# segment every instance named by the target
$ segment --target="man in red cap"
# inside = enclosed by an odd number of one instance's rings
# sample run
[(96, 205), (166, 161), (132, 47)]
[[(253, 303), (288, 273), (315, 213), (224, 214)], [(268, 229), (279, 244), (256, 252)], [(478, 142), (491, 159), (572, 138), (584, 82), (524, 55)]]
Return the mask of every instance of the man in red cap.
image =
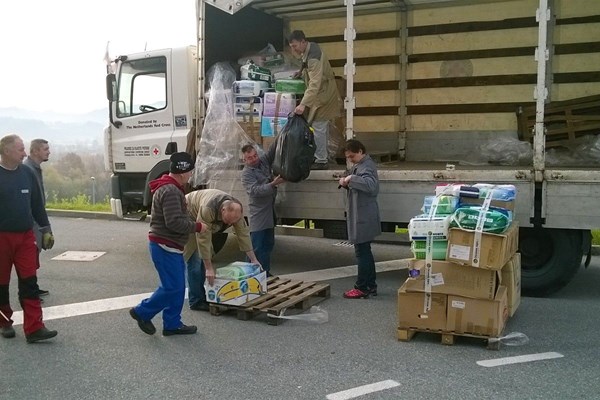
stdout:
[(157, 314), (162, 311), (163, 323), (163, 336), (190, 334), (196, 333), (197, 327), (184, 325), (181, 320), (181, 311), (184, 303), (185, 291), (185, 264), (183, 256), (183, 249), (191, 233), (205, 231), (204, 225), (191, 219), (186, 208), (184, 186), (190, 179), (194, 166), (194, 160), (188, 153), (178, 152), (170, 156), (170, 173), (150, 182), (150, 189), (153, 194), (149, 238), (149, 247), (151, 256), (160, 279), (160, 285), (152, 295), (130, 310), (131, 317), (137, 321), (140, 329), (145, 333), (151, 335), (155, 333), (156, 329), (151, 320)]

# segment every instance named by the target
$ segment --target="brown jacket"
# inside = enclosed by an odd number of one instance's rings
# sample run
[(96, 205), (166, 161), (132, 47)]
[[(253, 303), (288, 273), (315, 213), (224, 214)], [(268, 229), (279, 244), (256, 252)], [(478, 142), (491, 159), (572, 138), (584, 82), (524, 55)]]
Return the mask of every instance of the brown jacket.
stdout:
[(334, 73), (326, 56), (321, 50), (320, 46), (316, 43), (312, 42), (308, 42), (307, 48), (302, 56), (303, 67), (302, 74), (307, 88), (301, 101), (302, 104), (309, 108), (307, 119), (310, 124), (314, 120), (332, 120), (339, 116), (342, 106), (342, 101), (338, 92)]

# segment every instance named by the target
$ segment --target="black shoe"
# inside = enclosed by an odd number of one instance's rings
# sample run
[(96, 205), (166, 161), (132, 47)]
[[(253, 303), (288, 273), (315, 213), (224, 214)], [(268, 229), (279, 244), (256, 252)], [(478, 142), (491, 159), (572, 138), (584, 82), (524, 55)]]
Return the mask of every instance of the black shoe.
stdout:
[(163, 333), (162, 331), (163, 336), (181, 335), (194, 334), (197, 332), (197, 327), (192, 325), (191, 326), (183, 325), (179, 328), (174, 330), (167, 330), (163, 329)]
[(38, 296), (45, 296), (49, 294), (49, 291), (40, 289), (38, 289)]
[(202, 301), (201, 301), (191, 305), (190, 304), (190, 309), (196, 311), (208, 311), (210, 310), (208, 302)]
[(149, 335), (153, 335), (156, 331), (155, 327), (151, 321), (145, 321), (140, 318), (136, 313), (134, 308), (131, 308), (129, 312), (132, 318), (136, 320), (140, 329), (145, 333)]
[(329, 168), (327, 163), (313, 163), (310, 168), (312, 170), (328, 170), (328, 168)]
[(267, 271), (266, 277), (269, 278), (269, 277), (273, 277), (274, 275), (271, 274), (270, 271)]
[(11, 324), (11, 326), (3, 327), (0, 328), (0, 335), (5, 338), (14, 338), (16, 334), (14, 329)]
[(49, 339), (54, 337), (57, 336), (57, 331), (53, 330), (49, 330), (45, 327), (42, 327), (42, 328), (32, 333), (33, 334), (26, 335), (26, 339), (27, 343), (32, 343), (40, 341)]

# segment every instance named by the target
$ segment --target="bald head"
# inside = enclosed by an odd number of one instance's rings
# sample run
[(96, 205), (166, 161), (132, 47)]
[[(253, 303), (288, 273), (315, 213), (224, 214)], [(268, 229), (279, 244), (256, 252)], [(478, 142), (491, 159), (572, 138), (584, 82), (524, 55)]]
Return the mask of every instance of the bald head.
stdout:
[(240, 202), (236, 200), (227, 200), (223, 202), (221, 209), (221, 216), (224, 223), (228, 225), (232, 225), (238, 222), (243, 216), (243, 208)]

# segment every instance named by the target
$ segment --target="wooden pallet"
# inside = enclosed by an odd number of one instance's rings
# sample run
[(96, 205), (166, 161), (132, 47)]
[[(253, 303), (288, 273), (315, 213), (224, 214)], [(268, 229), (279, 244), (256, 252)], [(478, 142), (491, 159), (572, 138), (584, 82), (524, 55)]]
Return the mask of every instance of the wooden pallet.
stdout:
[(457, 337), (465, 337), (481, 339), (485, 341), (487, 350), (499, 350), (500, 342), (496, 341), (491, 342), (488, 340), (493, 337), (466, 333), (460, 333), (448, 331), (421, 329), (417, 329), (397, 328), (397, 337), (399, 341), (409, 342), (417, 332), (441, 335), (441, 343), (445, 345), (454, 345), (455, 339)]
[(330, 285), (321, 283), (298, 281), (277, 277), (270, 277), (267, 281), (267, 293), (241, 305), (237, 306), (232, 305), (209, 303), (209, 309), (211, 314), (216, 316), (229, 312), (235, 312), (239, 320), (248, 320), (253, 318), (258, 315), (266, 315), (268, 324), (273, 325), (280, 325), (285, 319), (268, 317), (268, 314), (273, 315), (279, 315), (283, 310), (292, 308), (298, 310), (304, 311), (316, 304), (330, 297)]
[[(575, 139), (585, 135), (600, 133), (600, 95), (593, 95), (569, 100), (552, 102), (545, 106), (545, 111), (544, 122), (546, 130), (545, 137), (546, 147), (568, 146), (573, 144)], [(526, 141), (533, 141), (535, 121), (536, 119), (536, 107), (534, 105), (520, 108), (517, 113), (519, 139)]]

